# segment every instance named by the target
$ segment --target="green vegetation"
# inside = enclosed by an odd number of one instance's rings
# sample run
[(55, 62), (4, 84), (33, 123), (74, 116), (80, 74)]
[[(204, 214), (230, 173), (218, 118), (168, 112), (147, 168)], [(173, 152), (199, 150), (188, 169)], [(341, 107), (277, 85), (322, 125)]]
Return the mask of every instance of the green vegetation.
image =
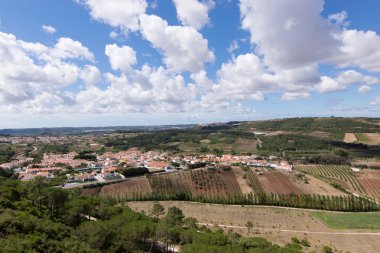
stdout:
[(380, 132), (380, 126), (368, 121), (365, 121), (361, 119), (351, 118), (346, 118), (332, 117), (330, 118), (294, 118), (275, 120), (271, 120), (251, 122), (242, 124), (239, 128), (244, 129), (250, 128), (254, 128), (258, 130), (269, 131), (298, 131), (305, 132), (322, 131), (332, 133), (338, 133), (342, 134), (348, 132), (360, 133), (375, 132)]
[(4, 145), (6, 146), (0, 146), (0, 163), (5, 163), (10, 162), (15, 154), (15, 151), (8, 145)]
[(370, 142), (370, 138), (364, 133), (355, 133), (355, 135), (359, 142), (366, 143)]
[(120, 173), (126, 177), (143, 176), (141, 175), (149, 174), (149, 170), (147, 168), (143, 167), (133, 168), (128, 168), (120, 167), (117, 169), (119, 173)]
[(213, 231), (203, 226), (198, 226), (195, 218), (185, 218), (181, 210), (176, 207), (169, 208), (164, 218), (158, 219), (165, 211), (157, 204), (152, 211), (154, 218), (141, 213), (135, 212), (123, 205), (116, 206), (112, 200), (81, 196), (78, 191), (68, 191), (57, 188), (52, 188), (43, 178), (37, 178), (37, 180), (26, 183), (15, 181), (5, 181), (0, 184), (0, 246), (1, 252), (130, 252), (168, 252), (174, 247), (181, 247), (181, 252), (222, 252), (226, 253), (239, 252), (263, 252), (279, 252), (298, 253), (302, 252), (302, 247), (293, 243), (288, 244), (282, 247), (274, 244), (263, 238), (243, 238), (238, 234), (230, 232), (226, 234), (220, 229)]
[(337, 213), (319, 212), (315, 212), (313, 215), (322, 221), (331, 228), (336, 229), (365, 229), (380, 230), (380, 212), (370, 213)]
[(352, 170), (348, 166), (326, 165), (301, 165), (296, 167), (297, 170), (328, 180), (334, 187), (339, 189), (344, 186), (339, 187), (340, 184), (335, 181), (331, 181), (330, 179), (338, 179), (350, 184), (353, 189), (363, 193), (365, 192), (363, 188), (359, 182), (353, 174)]

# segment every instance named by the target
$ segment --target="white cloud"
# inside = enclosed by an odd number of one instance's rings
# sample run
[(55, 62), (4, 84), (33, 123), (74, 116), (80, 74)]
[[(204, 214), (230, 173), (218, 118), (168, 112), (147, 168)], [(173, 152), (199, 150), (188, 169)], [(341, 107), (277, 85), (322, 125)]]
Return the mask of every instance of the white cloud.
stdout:
[(88, 86), (94, 85), (102, 80), (100, 71), (99, 70), (97, 67), (91, 65), (87, 65), (81, 70), (80, 77), (85, 83)]
[(226, 50), (230, 53), (231, 53), (239, 49), (239, 45), (237, 40), (233, 40), (228, 49)]
[(182, 22), (183, 25), (187, 26), (191, 26), (196, 29), (200, 29), (210, 22), (208, 15), (209, 10), (213, 8), (215, 5), (214, 1), (210, 0), (203, 1), (193, 0), (173, 0), (176, 7), (178, 19)]
[(75, 0), (78, 2), (86, 6), (89, 10), (91, 15), (94, 19), (105, 23), (110, 25), (114, 27), (120, 27), (126, 34), (129, 30), (132, 31), (137, 31), (139, 28), (139, 22), (138, 18), (140, 15), (145, 13), (147, 6), (147, 2), (144, 0)]
[(202, 37), (200, 33), (191, 27), (173, 26), (169, 26), (167, 22), (159, 17), (154, 15), (140, 15), (141, 31), (143, 37), (151, 43), (153, 47), (161, 51), (164, 57), (163, 60), (169, 70), (176, 71), (183, 71), (198, 72), (204, 68), (204, 63), (213, 61), (215, 57), (213, 52), (208, 49), (208, 41)]
[(332, 59), (332, 61), (342, 67), (352, 66), (356, 66), (362, 69), (371, 71), (380, 72), (380, 37), (374, 31), (370, 31), (346, 30), (339, 36), (343, 43), (340, 48), (338, 55)]
[(376, 97), (373, 101), (370, 102), (370, 105), (376, 106), (380, 105), (380, 97)]
[(44, 92), (52, 93), (70, 85), (75, 84), (81, 77), (82, 68), (75, 64), (64, 60), (71, 59), (94, 61), (94, 56), (90, 51), (80, 43), (67, 38), (63, 38), (59, 39), (55, 46), (50, 48), (40, 43), (32, 43), (19, 40), (12, 34), (0, 33), (0, 63), (2, 67), (0, 70), (0, 104), (13, 103), (21, 103), (25, 101), (32, 100), (40, 94)]
[(41, 28), (44, 32), (51, 34), (53, 34), (57, 31), (56, 30), (53, 26), (47, 25), (42, 25)]
[(60, 38), (57, 43), (51, 51), (47, 57), (52, 59), (56, 58), (63, 59), (72, 59), (77, 58), (94, 62), (95, 58), (92, 52), (90, 52), (88, 48), (82, 45), (81, 42), (72, 40), (71, 38)]
[(359, 87), (358, 90), (359, 93), (367, 93), (371, 91), (373, 89), (369, 86), (367, 85), (363, 85)]
[(354, 84), (363, 86), (362, 88), (358, 88), (360, 92), (365, 92), (365, 90), (368, 90), (368, 85), (380, 84), (380, 80), (377, 78), (372, 76), (364, 75), (356, 71), (352, 70), (348, 70), (340, 73), (338, 77), (334, 78), (334, 79), (330, 77), (324, 76), (321, 78), (321, 82), (316, 87), (317, 91), (321, 93), (340, 91), (347, 89), (349, 86)]
[(105, 52), (105, 53), (109, 58), (110, 63), (113, 70), (119, 70), (123, 72), (128, 72), (137, 61), (136, 56), (136, 52), (131, 47), (124, 45), (126, 46), (119, 47), (115, 44), (110, 44), (112, 45), (106, 45)]
[(284, 1), (270, 0), (263, 1), (259, 0), (240, 0), (240, 7), (242, 22), (242, 27), (250, 32), (251, 36), (251, 43), (257, 46), (257, 52), (264, 57), (264, 62), (274, 70), (288, 68), (298, 67), (316, 63), (329, 57), (338, 49), (339, 42), (333, 35), (339, 31), (329, 21), (320, 16), (324, 2), (323, 0), (288, 0)]
[(281, 99), (286, 101), (290, 101), (300, 99), (305, 99), (310, 97), (311, 96), (310, 93), (304, 92), (299, 93), (297, 92), (286, 92), (282, 95)]
[(109, 35), (110, 38), (112, 39), (116, 39), (120, 36), (119, 35), (117, 32), (113, 31), (111, 31)]
[(333, 22), (340, 26), (345, 27), (349, 26), (350, 22), (347, 21), (348, 15), (346, 11), (342, 11), (342, 12), (332, 14), (328, 16), (328, 19)]

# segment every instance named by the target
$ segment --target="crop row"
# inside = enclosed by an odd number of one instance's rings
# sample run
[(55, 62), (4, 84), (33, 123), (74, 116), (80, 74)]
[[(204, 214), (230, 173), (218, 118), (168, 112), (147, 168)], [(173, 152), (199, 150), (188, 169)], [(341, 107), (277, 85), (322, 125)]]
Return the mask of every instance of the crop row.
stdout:
[(361, 185), (348, 166), (332, 165), (305, 165), (301, 166), (297, 166), (296, 169), (312, 175), (325, 177), (329, 178), (333, 178), (337, 179), (342, 180), (350, 184), (354, 190), (356, 190), (362, 193), (366, 192), (365, 191)]
[(251, 170), (248, 170), (246, 173), (249, 184), (254, 191), (254, 193), (258, 194), (260, 193), (264, 193), (264, 190), (256, 174), (256, 173)]

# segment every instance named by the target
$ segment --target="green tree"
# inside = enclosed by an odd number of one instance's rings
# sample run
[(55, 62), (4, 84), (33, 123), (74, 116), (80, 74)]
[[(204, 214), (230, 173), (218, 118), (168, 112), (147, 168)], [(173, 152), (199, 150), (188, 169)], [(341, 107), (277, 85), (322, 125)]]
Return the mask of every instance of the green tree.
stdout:
[(155, 202), (153, 205), (152, 209), (150, 210), (150, 214), (157, 220), (158, 220), (160, 216), (164, 214), (165, 209), (159, 202)]
[(180, 209), (176, 207), (170, 207), (168, 210), (167, 214), (165, 218), (165, 220), (166, 224), (173, 225), (182, 225), (183, 223), (184, 215), (181, 209)]

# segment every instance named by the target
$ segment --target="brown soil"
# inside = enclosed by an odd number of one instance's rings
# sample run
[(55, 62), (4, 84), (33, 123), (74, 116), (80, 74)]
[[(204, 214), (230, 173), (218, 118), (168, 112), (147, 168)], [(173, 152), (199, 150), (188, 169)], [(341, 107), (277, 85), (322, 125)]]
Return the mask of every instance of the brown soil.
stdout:
[(298, 188), (300, 188), (301, 189), (303, 193), (312, 194), (326, 195), (341, 196), (345, 195), (347, 194), (335, 188), (329, 184), (310, 175), (307, 175), (308, 183), (309, 184), (307, 184), (302, 181), (298, 180), (296, 184)]
[(149, 183), (147, 178), (137, 178), (135, 179), (131, 179), (131, 180), (115, 184), (109, 185), (102, 187), (101, 191), (100, 192), (100, 196), (124, 196), (133, 197), (134, 194), (147, 194), (152, 192), (152, 190)]
[(367, 143), (370, 145), (380, 145), (380, 134), (376, 133), (368, 133), (366, 134), (370, 141)]
[(283, 173), (278, 171), (273, 171), (275, 172), (266, 172), (262, 175), (259, 175), (258, 178), (265, 192), (270, 193), (286, 194), (290, 193), (301, 194), (302, 192), (288, 177), (287, 173)]
[(245, 175), (245, 174), (239, 166), (231, 166), (232, 170), (236, 178), (241, 190), (243, 194), (250, 193), (252, 193), (253, 192), (251, 187), (248, 184), (247, 180), (242, 177)]
[(355, 134), (353, 133), (345, 133), (344, 142), (349, 143), (356, 143), (358, 140)]

